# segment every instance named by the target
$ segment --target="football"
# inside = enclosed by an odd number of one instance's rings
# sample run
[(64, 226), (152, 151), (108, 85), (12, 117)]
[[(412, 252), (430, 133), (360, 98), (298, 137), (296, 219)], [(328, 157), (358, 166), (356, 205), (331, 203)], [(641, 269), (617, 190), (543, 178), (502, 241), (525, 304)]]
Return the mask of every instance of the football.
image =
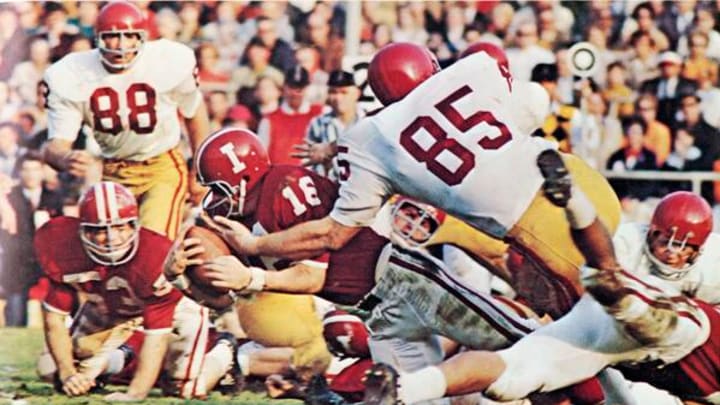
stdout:
[[(194, 226), (186, 233), (186, 238), (196, 238), (201, 239), (205, 252), (199, 256), (204, 260), (209, 260), (219, 256), (230, 255), (231, 251), (222, 238), (209, 229), (198, 226)], [(229, 289), (212, 286), (206, 274), (207, 269), (201, 265), (191, 266), (186, 269), (186, 274), (192, 284), (206, 294), (212, 296), (220, 296), (228, 293)]]

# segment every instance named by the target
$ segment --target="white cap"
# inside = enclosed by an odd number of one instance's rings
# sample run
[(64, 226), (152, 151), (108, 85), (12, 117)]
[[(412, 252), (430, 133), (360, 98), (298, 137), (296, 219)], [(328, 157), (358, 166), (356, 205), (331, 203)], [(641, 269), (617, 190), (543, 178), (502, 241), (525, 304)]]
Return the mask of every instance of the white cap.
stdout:
[(666, 51), (661, 54), (659, 60), (659, 64), (669, 63), (677, 65), (681, 65), (682, 63), (682, 59), (677, 53), (670, 51)]

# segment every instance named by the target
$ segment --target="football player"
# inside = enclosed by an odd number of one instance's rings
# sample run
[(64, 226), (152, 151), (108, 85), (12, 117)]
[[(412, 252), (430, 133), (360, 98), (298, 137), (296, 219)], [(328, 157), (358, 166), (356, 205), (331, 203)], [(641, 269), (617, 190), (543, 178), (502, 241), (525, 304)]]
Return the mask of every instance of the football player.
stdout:
[[(108, 400), (136, 400), (145, 398), (163, 368), (177, 395), (188, 398), (205, 396), (197, 382), (207, 338), (208, 310), (187, 299), (169, 284), (162, 273), (164, 259), (171, 246), (170, 239), (139, 226), (137, 203), (129, 190), (116, 183), (102, 182), (95, 185), (85, 193), (80, 202), (80, 218), (62, 217), (53, 218), (36, 232), (34, 241), (40, 265), (50, 281), (49, 291), (43, 304), (44, 328), (48, 351), (38, 360), (38, 372), (45, 379), (56, 382), (63, 392), (72, 396), (85, 394), (93, 387), (101, 374), (119, 371), (112, 353), (140, 326), (144, 328), (145, 342), (138, 356), (138, 368), (126, 392), (107, 395)], [(87, 299), (74, 316), (73, 325), (69, 331), (64, 319), (76, 308), (79, 292)]]
[[(278, 268), (283, 271), (265, 271), (257, 267), (247, 266), (235, 259), (219, 258), (203, 265), (213, 270), (214, 285), (234, 290), (241, 294), (251, 291), (272, 291), (288, 293), (315, 293), (336, 303), (359, 306), (379, 314), (376, 329), (381, 339), (395, 339), (372, 353), (385, 361), (401, 341), (430, 338), (434, 334), (443, 334), (472, 347), (494, 348), (507, 347), (510, 342), (531, 330), (534, 323), (517, 314), (514, 307), (459, 287), (436, 260), (427, 255), (398, 249), (384, 251), (387, 240), (380, 235), (385, 233), (380, 219), (371, 227), (366, 227), (345, 246), (329, 253), (327, 268), (305, 260)], [(337, 185), (305, 168), (286, 166), (269, 166), (264, 149), (253, 133), (244, 130), (226, 129), (211, 135), (198, 150), (197, 163), (201, 181), (211, 189), (204, 201), (205, 210), (218, 216), (238, 218), (259, 233), (281, 229), (326, 214), (337, 195)], [(262, 320), (285, 315), (279, 308), (275, 314), (267, 314), (267, 309), (262, 310), (257, 299), (268, 294), (262, 293), (250, 305), (241, 303), (239, 309), (243, 319), (252, 307), (257, 314), (241, 322), (249, 336), (267, 346), (268, 338), (260, 340), (252, 329), (264, 328)], [(436, 341), (429, 347), (416, 347), (414, 353), (422, 353), (399, 363), (410, 370), (426, 365), (418, 363), (419, 359), (434, 358), (436, 362), (443, 358)], [(384, 315), (389, 308), (401, 308), (405, 316), (388, 319)], [(186, 243), (175, 260), (183, 260), (194, 248)], [(457, 322), (447, 322), (443, 311), (457, 313)], [(412, 310), (413, 305), (426, 305), (421, 312)], [(181, 278), (187, 278), (172, 271), (168, 278)], [(391, 296), (408, 298), (400, 303)], [(285, 319), (283, 324), (292, 325), (293, 319)], [(270, 258), (264, 258), (263, 263), (274, 263)], [(431, 270), (414, 272), (414, 267)], [(277, 328), (272, 328), (265, 335), (269, 336)], [(454, 295), (448, 286), (456, 286)], [(496, 322), (486, 320), (493, 317), (497, 318)], [(414, 294), (399, 294), (400, 290)], [(297, 307), (292, 315), (297, 319)], [(410, 271), (405, 263), (411, 263)]]
[(188, 181), (194, 181), (194, 175), (188, 176), (185, 160), (180, 151), (181, 125), (178, 116), (183, 116), (191, 149), (195, 150), (209, 130), (206, 108), (196, 80), (196, 62), (193, 51), (185, 45), (166, 40), (148, 41), (147, 22), (141, 10), (128, 1), (115, 1), (107, 4), (99, 13), (95, 29), (97, 49), (69, 54), (51, 66), (45, 73), (43, 85), (48, 111), (48, 142), (45, 149), (45, 160), (57, 170), (67, 171), (76, 176), (84, 176), (91, 159), (87, 151), (70, 149), (84, 125), (88, 126), (101, 147), (103, 162), (103, 179), (120, 183), (130, 189), (140, 202), (140, 220), (142, 226), (174, 239), (182, 216), (181, 212), (188, 188)]
[[(683, 296), (675, 286), (667, 286), (664, 280), (651, 276), (641, 279), (624, 270), (584, 267), (583, 282), (587, 292), (566, 316), (533, 332), (508, 349), (497, 352), (470, 352), (462, 353), (437, 367), (430, 367), (400, 378), (400, 399), (408, 403), (461, 393), (482, 390), (491, 397), (503, 400), (526, 397), (529, 393), (549, 391), (576, 383), (594, 375), (610, 365), (619, 368), (630, 380), (647, 382), (686, 400), (699, 399), (713, 403), (719, 395), (720, 384), (714, 376), (720, 369), (720, 363), (714, 354), (720, 346), (717, 330), (720, 325), (720, 312), (710, 304)], [(661, 202), (648, 234), (649, 252), (660, 262), (679, 270), (697, 253), (710, 231), (711, 218), (708, 207), (686, 194), (670, 196)], [(394, 403), (395, 398), (387, 398), (396, 394), (395, 373), (384, 364), (371, 371), (365, 403)], [(579, 207), (568, 206), (569, 216), (585, 217), (594, 209), (590, 206)], [(678, 211), (673, 213), (666, 212), (671, 205)], [(484, 364), (482, 369), (477, 369), (476, 364)], [(436, 385), (426, 385), (431, 379)]]
[[(591, 265), (601, 268), (618, 268), (611, 254), (594, 254), (612, 251), (612, 244), (605, 227), (613, 231), (620, 219), (620, 204), (604, 177), (573, 156), (560, 156), (548, 141), (519, 133), (512, 115), (511, 79), (486, 52), (472, 53), (440, 72), (435, 60), (425, 48), (405, 43), (395, 43), (380, 50), (369, 65), (369, 82), (386, 107), (378, 113), (360, 121), (340, 139), (338, 161), (343, 170), (338, 200), (329, 216), (302, 224), (285, 232), (257, 237), (239, 224), (220, 217), (218, 221), (225, 229), (221, 234), (236, 251), (248, 254), (270, 254), (293, 258), (302, 258), (345, 245), (363, 226), (372, 222), (383, 203), (393, 194), (404, 194), (436, 206), (498, 240), (507, 242), (539, 267), (536, 274), (556, 292), (558, 307), (551, 314), (558, 315), (567, 311), (583, 292), (578, 269), (585, 259), (578, 246), (584, 248)], [(596, 206), (589, 217), (567, 218), (561, 205)], [(570, 173), (575, 180), (573, 191), (566, 185)], [(587, 243), (587, 233), (604, 236)], [(575, 244), (574, 238), (584, 238), (583, 243)], [(609, 262), (595, 262), (600, 256)]]
[(626, 269), (641, 277), (652, 275), (662, 280), (664, 285), (674, 288), (690, 298), (697, 298), (715, 305), (720, 304), (720, 272), (716, 272), (716, 265), (720, 260), (720, 237), (712, 232), (713, 222), (712, 207), (700, 196), (690, 192), (680, 191), (668, 195), (661, 200), (654, 212), (650, 224), (630, 223), (621, 225), (613, 238), (616, 254), (621, 265)]

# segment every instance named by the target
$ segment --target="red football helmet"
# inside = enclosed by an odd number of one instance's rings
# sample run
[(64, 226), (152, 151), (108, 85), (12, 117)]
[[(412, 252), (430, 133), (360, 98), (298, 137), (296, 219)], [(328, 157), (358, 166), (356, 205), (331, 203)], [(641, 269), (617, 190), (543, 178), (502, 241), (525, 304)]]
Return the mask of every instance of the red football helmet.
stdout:
[[(431, 205), (422, 203), (408, 197), (398, 197), (392, 208), (392, 228), (395, 241), (412, 246), (421, 246), (431, 238), (444, 221), (446, 216), (445, 212)], [(400, 238), (399, 242), (395, 237)]]
[(463, 58), (469, 55), (481, 52), (484, 52), (497, 61), (498, 67), (501, 73), (501, 75), (507, 79), (509, 83), (512, 79), (508, 58), (504, 50), (500, 47), (490, 42), (480, 41), (470, 45), (460, 54), (460, 58)]
[[(678, 279), (685, 275), (692, 267), (696, 261), (713, 227), (713, 216), (711, 206), (700, 196), (690, 192), (681, 191), (670, 194), (662, 199), (655, 210), (648, 231), (646, 249), (648, 256), (655, 266), (658, 276), (671, 279)], [(659, 259), (651, 252), (651, 246), (659, 236), (667, 238), (667, 248), (672, 251), (681, 251), (688, 245), (696, 248), (697, 252), (688, 262), (684, 268), (680, 269), (670, 266)]]
[(369, 334), (362, 320), (358, 317), (343, 310), (336, 309), (329, 312), (324, 316), (323, 323), (323, 335), (331, 352), (338, 357), (354, 357), (365, 358), (370, 357), (370, 352), (368, 344)]
[(139, 235), (138, 206), (135, 198), (129, 190), (120, 184), (106, 181), (96, 184), (85, 193), (79, 202), (80, 230), (80, 237), (84, 248), (89, 257), (97, 263), (104, 265), (119, 265), (127, 262), (133, 258), (139, 245)]
[[(95, 29), (97, 46), (100, 51), (101, 58), (103, 63), (111, 68), (120, 70), (127, 69), (135, 60), (148, 36), (146, 19), (142, 12), (138, 7), (131, 3), (126, 1), (113, 1), (102, 8), (98, 15)], [(131, 48), (109, 49), (105, 43), (105, 35), (120, 35), (121, 43), (125, 40), (124, 35), (131, 34), (135, 34), (139, 36), (138, 45)], [(134, 57), (121, 63), (112, 60), (112, 55), (120, 55), (124, 58), (129, 54)]]
[(242, 216), (245, 196), (258, 182), (270, 167), (270, 161), (266, 150), (255, 133), (244, 129), (227, 128), (211, 134), (200, 146), (195, 158), (196, 171), (201, 184), (211, 188), (203, 200), (203, 208), (211, 216), (218, 215), (227, 217), (234, 216)]
[(368, 81), (374, 93), (383, 105), (388, 105), (401, 99), (421, 83), (441, 69), (436, 58), (427, 48), (411, 43), (400, 42), (386, 45), (378, 51), (371, 61), (368, 70)]

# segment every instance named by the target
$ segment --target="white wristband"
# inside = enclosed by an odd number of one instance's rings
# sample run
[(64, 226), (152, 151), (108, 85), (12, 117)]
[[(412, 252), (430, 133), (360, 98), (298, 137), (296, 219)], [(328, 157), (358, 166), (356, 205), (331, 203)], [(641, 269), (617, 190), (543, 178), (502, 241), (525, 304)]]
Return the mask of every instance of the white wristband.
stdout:
[(175, 278), (171, 280), (169, 280), (170, 284), (174, 286), (176, 288), (181, 291), (183, 291), (187, 290), (190, 286), (190, 281), (186, 275), (185, 274), (181, 274)]
[(256, 267), (251, 267), (251, 278), (250, 282), (246, 288), (245, 286), (245, 290), (252, 291), (263, 291), (265, 284), (266, 272), (260, 268)]

